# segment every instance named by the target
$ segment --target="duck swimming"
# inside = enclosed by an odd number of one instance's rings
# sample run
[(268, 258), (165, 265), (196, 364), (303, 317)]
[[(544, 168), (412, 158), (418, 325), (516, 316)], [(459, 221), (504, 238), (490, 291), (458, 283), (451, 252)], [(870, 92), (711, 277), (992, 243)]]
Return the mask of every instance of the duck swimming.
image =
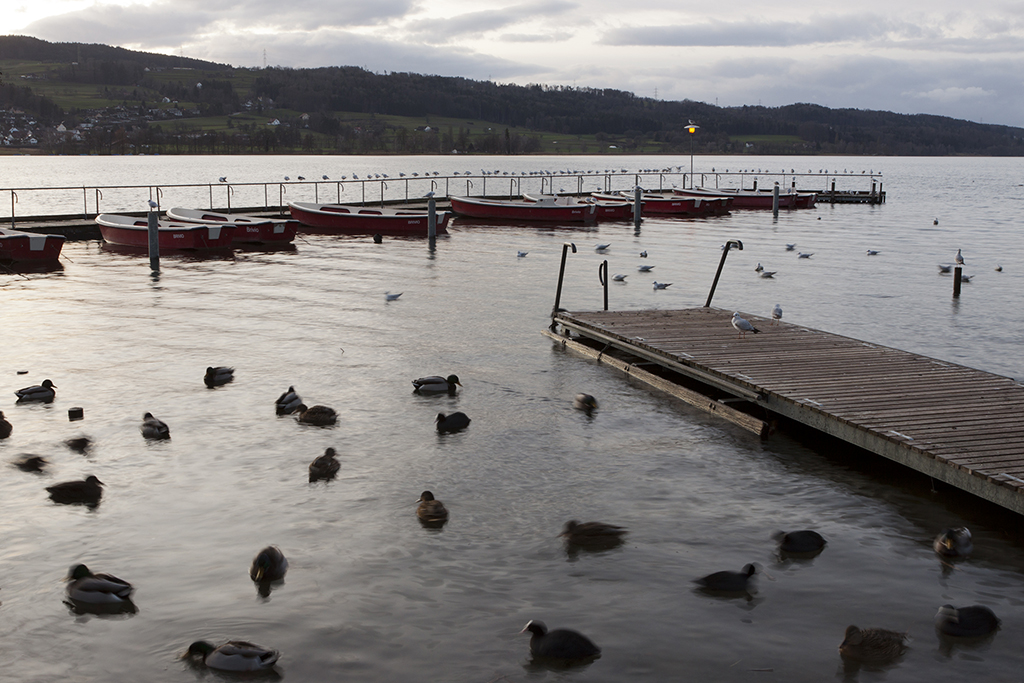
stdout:
[(465, 413), (460, 412), (456, 412), (446, 416), (444, 413), (439, 413), (435, 419), (438, 433), (447, 433), (459, 431), (466, 428), (469, 424), (471, 420)]
[(9, 437), (13, 430), (13, 428), (10, 422), (6, 420), (2, 411), (0, 411), (0, 439), (4, 439)]
[(277, 581), (283, 579), (288, 567), (288, 561), (277, 546), (268, 546), (260, 551), (253, 559), (250, 570), (250, 578), (256, 583)]
[(755, 564), (746, 564), (741, 571), (718, 571), (694, 581), (706, 590), (718, 592), (732, 592), (739, 593), (747, 591), (750, 578), (757, 572)]
[(860, 629), (856, 626), (852, 625), (847, 628), (844, 639), (839, 648), (840, 654), (844, 657), (858, 661), (880, 663), (889, 661), (898, 657), (906, 650), (906, 633), (877, 628)]
[(601, 649), (588, 638), (579, 632), (568, 629), (557, 629), (549, 631), (544, 623), (538, 620), (530, 620), (520, 633), (529, 631), (531, 635), (530, 646), (531, 654), (537, 658), (560, 660), (566, 662), (579, 662), (600, 657)]
[(204, 382), (208, 388), (213, 388), (231, 382), (233, 378), (234, 369), (230, 367), (219, 366), (217, 367), (208, 367), (204, 376)]
[(600, 522), (592, 522), (580, 523), (575, 520), (569, 520), (564, 526), (560, 537), (564, 537), (568, 544), (587, 547), (616, 545), (622, 542), (622, 537), (628, 532), (624, 527)]
[(155, 417), (147, 411), (144, 415), (140, 430), (145, 439), (154, 440), (164, 440), (170, 438), (169, 429), (165, 423)]
[(812, 530), (800, 530), (789, 532), (778, 532), (774, 537), (779, 543), (779, 550), (784, 553), (795, 554), (807, 554), (816, 553), (822, 550), (827, 542), (819, 533)]
[(129, 583), (112, 575), (103, 573), (93, 574), (85, 564), (76, 564), (71, 567), (67, 578), (68, 584), (66, 591), (69, 598), (77, 602), (90, 604), (123, 605), (130, 603), (130, 596), (134, 587)]
[(598, 408), (598, 404), (595, 397), (589, 394), (583, 393), (575, 394), (574, 401), (574, 408), (585, 411), (589, 415), (592, 411)]
[(420, 503), (416, 512), (421, 521), (431, 523), (443, 522), (448, 520), (449, 516), (448, 511), (442, 502), (435, 499), (431, 491), (423, 491), (418, 501)]
[(230, 641), (216, 647), (206, 641), (196, 641), (191, 644), (185, 656), (192, 658), (197, 658), (209, 668), (234, 672), (268, 670), (274, 666), (280, 655), (278, 651), (262, 647), (246, 641)]
[(288, 389), (279, 396), (275, 403), (277, 415), (285, 415), (294, 413), (302, 403), (301, 399), (295, 391), (293, 386), (289, 386)]
[(959, 609), (947, 604), (940, 607), (934, 619), (936, 629), (943, 635), (955, 637), (973, 638), (987, 636), (995, 632), (1000, 627), (1000, 621), (989, 607), (977, 605), (959, 608)]
[(92, 443), (89, 437), (81, 436), (83, 437), (78, 437), (69, 439), (64, 442), (69, 449), (78, 453), (85, 454), (90, 448)]
[(970, 531), (965, 527), (948, 528), (939, 533), (933, 543), (933, 548), (936, 553), (943, 557), (950, 558), (961, 558), (966, 557), (973, 552), (973, 545)]
[(16, 466), (23, 471), (30, 472), (42, 472), (45, 467), (48, 463), (45, 458), (35, 455), (27, 454), (14, 462), (15, 466)]
[(55, 397), (55, 393), (54, 389), (57, 388), (50, 379), (45, 379), (42, 384), (23, 388), (16, 391), (17, 403), (40, 402), (48, 403), (53, 401)]
[(326, 480), (333, 479), (340, 469), (340, 463), (335, 459), (336, 453), (334, 448), (328, 447), (323, 455), (316, 458), (309, 466), (309, 481), (312, 482), (322, 479)]
[(318, 426), (330, 426), (335, 424), (337, 420), (337, 414), (333, 409), (322, 405), (315, 405), (308, 408), (304, 404), (300, 404), (295, 410), (299, 414), (297, 418), (299, 422)]
[(59, 483), (46, 488), (52, 501), (59, 504), (83, 504), (95, 508), (99, 503), (102, 496), (102, 483), (95, 475), (90, 475), (86, 479)]
[(442, 393), (446, 392), (453, 395), (456, 391), (456, 386), (462, 386), (457, 375), (451, 374), (446, 378), (438, 376), (430, 376), (412, 380), (414, 387), (414, 392), (419, 393)]

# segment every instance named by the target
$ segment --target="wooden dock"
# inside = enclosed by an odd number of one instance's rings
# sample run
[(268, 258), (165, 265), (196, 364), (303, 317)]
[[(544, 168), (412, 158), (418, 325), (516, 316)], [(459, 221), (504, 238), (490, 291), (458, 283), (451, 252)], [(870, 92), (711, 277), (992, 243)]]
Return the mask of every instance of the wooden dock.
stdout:
[(712, 308), (677, 310), (559, 312), (554, 316), (551, 337), (564, 347), (603, 362), (677, 395), (698, 407), (720, 415), (762, 435), (773, 418), (783, 416), (846, 441), (1021, 514), (1024, 508), (1024, 387), (1015, 380), (944, 361), (791, 324), (740, 313), (761, 331), (741, 339), (731, 325), (731, 312)]

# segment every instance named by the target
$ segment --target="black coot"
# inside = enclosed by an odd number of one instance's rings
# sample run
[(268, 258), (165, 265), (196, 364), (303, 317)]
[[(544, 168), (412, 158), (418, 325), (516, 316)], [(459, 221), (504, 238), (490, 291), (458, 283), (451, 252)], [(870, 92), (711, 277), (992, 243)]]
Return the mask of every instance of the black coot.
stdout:
[(566, 662), (579, 662), (596, 658), (600, 655), (601, 649), (585, 636), (575, 631), (568, 629), (557, 629), (549, 631), (543, 622), (536, 620), (530, 620), (521, 632), (531, 631), (530, 649), (533, 657)]

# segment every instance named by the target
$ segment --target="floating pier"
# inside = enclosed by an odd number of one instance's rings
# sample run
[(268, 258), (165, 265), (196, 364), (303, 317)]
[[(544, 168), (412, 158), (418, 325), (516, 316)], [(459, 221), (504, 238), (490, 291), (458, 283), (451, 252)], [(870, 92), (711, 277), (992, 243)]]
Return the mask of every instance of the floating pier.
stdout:
[(788, 418), (902, 464), (1020, 514), (1024, 514), (1024, 389), (1016, 380), (912, 353), (804, 327), (741, 313), (761, 331), (741, 339), (731, 324), (731, 312), (713, 308), (700, 309), (575, 312), (555, 312), (549, 336), (567, 349), (602, 362), (764, 437), (777, 417)]

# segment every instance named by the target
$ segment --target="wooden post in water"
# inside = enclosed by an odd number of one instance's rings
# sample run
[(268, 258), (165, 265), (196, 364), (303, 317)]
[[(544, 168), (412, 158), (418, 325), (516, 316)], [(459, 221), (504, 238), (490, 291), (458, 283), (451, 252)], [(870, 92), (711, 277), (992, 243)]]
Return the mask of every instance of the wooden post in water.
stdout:
[(634, 188), (633, 211), (633, 218), (635, 230), (639, 231), (641, 223), (642, 204), (641, 197), (642, 188), (638, 185)]
[(148, 231), (148, 248), (150, 260), (151, 271), (155, 272), (159, 272), (160, 268), (159, 263), (159, 244), (158, 221), (158, 215), (155, 209), (151, 208), (147, 215)]
[(956, 266), (954, 270), (953, 285), (953, 298), (959, 298), (961, 290), (962, 274), (962, 266)]
[(773, 217), (777, 219), (779, 212), (779, 199), (780, 189), (777, 181), (774, 186), (773, 193), (773, 203), (772, 205)]
[(436, 228), (437, 224), (436, 207), (436, 203), (432, 190), (429, 194), (428, 205), (428, 236), (429, 248), (434, 249), (436, 242)]
[(556, 290), (556, 296), (551, 315), (552, 319), (550, 327), (552, 331), (555, 329), (554, 317), (559, 311), (560, 300), (568, 249), (571, 248), (573, 253), (577, 252), (576, 244), (567, 242), (563, 244), (561, 262)]
[(835, 180), (833, 179), (831, 183), (830, 200), (830, 204), (834, 204), (835, 202)]
[(603, 285), (604, 303), (604, 310), (608, 311), (608, 296), (609, 292), (608, 275), (608, 261), (604, 260), (600, 266), (598, 271), (600, 283)]

